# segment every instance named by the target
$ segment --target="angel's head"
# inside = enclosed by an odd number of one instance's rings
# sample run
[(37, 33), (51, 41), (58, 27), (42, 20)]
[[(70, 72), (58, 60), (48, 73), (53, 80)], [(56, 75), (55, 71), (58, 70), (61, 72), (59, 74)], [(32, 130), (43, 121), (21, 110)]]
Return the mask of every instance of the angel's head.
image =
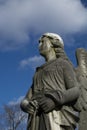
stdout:
[(49, 52), (53, 51), (51, 52), (55, 51), (54, 52), (52, 55), (55, 53), (55, 54), (58, 59), (59, 55), (61, 55), (64, 51), (64, 44), (63, 40), (58, 34), (52, 33), (47, 33), (43, 34), (40, 38), (39, 41), (40, 45), (39, 43), (39, 48), (40, 54), (44, 56), (45, 55)]

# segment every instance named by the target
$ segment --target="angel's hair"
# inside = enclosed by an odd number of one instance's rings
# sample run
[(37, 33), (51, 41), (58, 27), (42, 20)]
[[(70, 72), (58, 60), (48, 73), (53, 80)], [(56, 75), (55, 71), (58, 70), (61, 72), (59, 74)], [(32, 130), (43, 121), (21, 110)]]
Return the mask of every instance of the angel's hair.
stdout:
[(64, 50), (64, 44), (63, 40), (58, 34), (52, 33), (46, 33), (42, 35), (40, 39), (43, 39), (41, 38), (45, 37), (49, 38), (50, 42), (51, 42), (52, 46), (53, 47), (57, 58), (61, 58), (66, 60), (69, 61), (70, 64), (72, 65), (71, 61), (69, 59), (66, 54)]

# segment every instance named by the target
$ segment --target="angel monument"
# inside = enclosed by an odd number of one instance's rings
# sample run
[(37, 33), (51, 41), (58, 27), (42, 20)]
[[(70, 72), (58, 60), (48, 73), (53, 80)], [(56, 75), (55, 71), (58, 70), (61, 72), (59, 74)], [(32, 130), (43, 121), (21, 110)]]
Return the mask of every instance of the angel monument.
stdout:
[[(36, 68), (36, 71), (33, 78), (33, 82), (25, 97), (22, 101), (20, 106), (23, 111), (28, 113), (29, 115), (27, 125), (27, 130), (75, 130), (77, 124), (79, 120), (78, 113), (81, 109), (79, 108), (81, 99), (85, 98), (86, 97), (80, 95), (80, 91), (83, 91), (83, 89), (81, 90), (79, 81), (82, 80), (83, 85), (84, 89), (86, 89), (84, 83), (82, 74), (80, 80), (80, 71), (82, 68), (85, 70), (83, 65), (80, 70), (80, 63), (78, 63), (78, 68), (75, 69), (66, 54), (64, 50), (64, 44), (63, 40), (58, 34), (50, 33), (45, 33), (40, 37), (39, 42), (39, 49), (40, 55), (42, 55), (45, 59), (46, 63), (41, 66)], [(78, 52), (78, 57), (77, 55), (78, 62), (82, 60), (78, 60), (79, 53), (79, 49)], [(84, 73), (82, 70), (81, 73), (82, 71), (84, 75)]]

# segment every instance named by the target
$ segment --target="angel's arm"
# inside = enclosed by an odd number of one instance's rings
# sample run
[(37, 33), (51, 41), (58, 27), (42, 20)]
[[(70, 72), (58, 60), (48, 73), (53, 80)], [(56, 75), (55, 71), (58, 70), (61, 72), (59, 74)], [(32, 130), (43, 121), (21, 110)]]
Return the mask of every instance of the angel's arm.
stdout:
[(68, 103), (70, 103), (76, 100), (79, 96), (79, 85), (77, 81), (75, 73), (73, 69), (72, 65), (69, 65), (71, 64), (65, 61), (64, 63), (63, 61), (63, 69), (64, 79), (66, 90), (61, 91), (57, 90), (59, 91), (50, 92), (47, 94), (46, 95), (51, 98), (55, 101), (57, 105), (62, 105)]
[(70, 102), (75, 100), (79, 97), (80, 91), (79, 92), (80, 88), (79, 90), (79, 84), (77, 80), (75, 72), (73, 67), (69, 62), (65, 62), (64, 65), (63, 69), (64, 75), (64, 79), (66, 90), (66, 92), (64, 94), (64, 101), (63, 102), (65, 103)]

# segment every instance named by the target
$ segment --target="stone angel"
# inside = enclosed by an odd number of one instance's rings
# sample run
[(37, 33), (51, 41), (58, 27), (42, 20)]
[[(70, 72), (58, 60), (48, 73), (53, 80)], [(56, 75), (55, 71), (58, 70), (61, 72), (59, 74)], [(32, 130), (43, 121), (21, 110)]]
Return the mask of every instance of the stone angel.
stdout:
[(35, 73), (34, 75), (33, 82), (31, 87), (24, 98), (21, 103), (21, 108), (23, 111), (28, 113), (29, 115), (27, 126), (27, 130), (75, 130), (77, 122), (78, 122), (78, 114), (75, 112), (79, 111), (75, 109), (74, 106), (76, 107), (76, 104), (78, 107), (77, 99), (78, 101), (80, 93), (79, 84), (77, 78), (78, 77), (74, 67), (73, 66), (71, 62), (67, 56), (64, 50), (64, 44), (63, 40), (58, 34), (50, 33), (46, 33), (42, 35), (39, 40), (39, 49), (40, 55), (41, 55), (45, 58), (46, 62), (46, 63), (37, 68)]

